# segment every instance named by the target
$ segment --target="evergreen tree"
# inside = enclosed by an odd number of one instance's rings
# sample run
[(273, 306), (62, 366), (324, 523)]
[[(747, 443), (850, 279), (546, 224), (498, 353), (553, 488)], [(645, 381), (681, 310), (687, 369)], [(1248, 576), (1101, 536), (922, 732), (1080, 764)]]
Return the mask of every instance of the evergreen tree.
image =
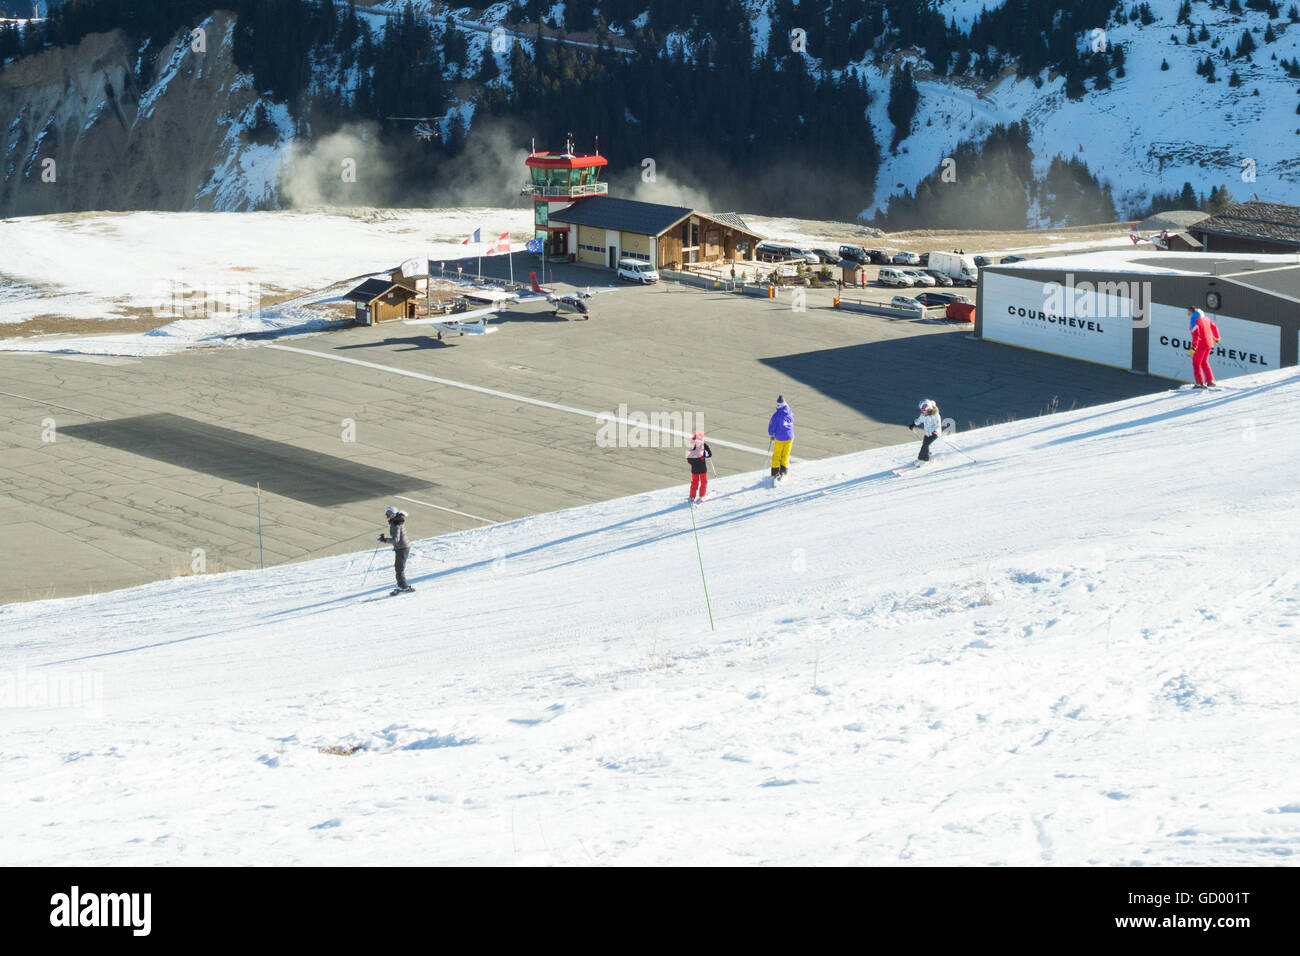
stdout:
[(919, 93), (913, 77), (910, 63), (905, 63), (901, 69), (896, 69), (891, 77), (890, 86), (890, 98), (887, 107), (887, 115), (894, 127), (890, 148), (894, 149), (909, 135), (911, 123), (914, 117), (919, 99)]

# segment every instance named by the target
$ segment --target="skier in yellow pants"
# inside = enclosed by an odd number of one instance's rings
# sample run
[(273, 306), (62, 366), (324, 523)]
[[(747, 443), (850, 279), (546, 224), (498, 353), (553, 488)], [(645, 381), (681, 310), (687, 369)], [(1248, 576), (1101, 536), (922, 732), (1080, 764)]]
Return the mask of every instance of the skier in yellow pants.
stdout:
[(778, 396), (777, 406), (769, 422), (769, 435), (772, 439), (771, 475), (774, 483), (783, 479), (788, 471), (791, 447), (793, 442), (793, 412), (782, 396)]

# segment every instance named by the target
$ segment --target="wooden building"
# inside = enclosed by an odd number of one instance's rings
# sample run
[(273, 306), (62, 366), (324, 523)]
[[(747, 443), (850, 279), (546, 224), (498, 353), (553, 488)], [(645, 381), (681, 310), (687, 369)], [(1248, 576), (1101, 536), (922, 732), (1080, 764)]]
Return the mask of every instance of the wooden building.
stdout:
[(1221, 214), (1199, 221), (1186, 230), (1201, 243), (1205, 252), (1262, 253), (1300, 253), (1300, 206), (1253, 200), (1233, 205)]
[(657, 268), (679, 268), (684, 265), (704, 261), (749, 259), (760, 238), (734, 213), (705, 213), (686, 207), (671, 206), (604, 196), (596, 196), (578, 201), (563, 209), (549, 214), (549, 222), (566, 226), (573, 232), (567, 248), (577, 261), (615, 269), (620, 258), (632, 258), (651, 263)]
[(344, 299), (355, 303), (357, 323), (367, 325), (385, 321), (415, 318), (418, 293), (414, 282), (409, 279), (398, 279), (372, 278), (366, 280), (345, 295)]

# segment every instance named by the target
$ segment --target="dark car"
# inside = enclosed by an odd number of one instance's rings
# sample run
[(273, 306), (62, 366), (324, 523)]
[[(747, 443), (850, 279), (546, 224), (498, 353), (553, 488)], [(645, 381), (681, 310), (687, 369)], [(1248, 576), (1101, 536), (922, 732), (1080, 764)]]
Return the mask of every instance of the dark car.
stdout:
[(973, 260), (974, 264), (978, 269), (993, 264), (991, 259), (992, 258), (980, 255), (976, 255)]
[(927, 307), (946, 306), (952, 302), (960, 302), (965, 303), (969, 301), (966, 297), (956, 293), (926, 291), (915, 294), (913, 297)]
[(919, 264), (923, 267), (927, 266), (930, 255), (929, 251), (920, 254), (919, 259), (920, 260)]
[(870, 261), (869, 254), (860, 247), (846, 244), (839, 247), (838, 253), (842, 260), (847, 260), (864, 264)]
[(822, 263), (833, 265), (839, 264), (843, 260), (842, 256), (829, 249), (821, 247), (814, 247), (811, 251), (819, 257)]
[(945, 273), (936, 270), (926, 269), (925, 273), (935, 279), (938, 286), (948, 287), (954, 284), (952, 278)]
[(1012, 255), (1003, 257), (999, 260), (1001, 264), (1007, 264), (1025, 261), (1025, 257)]

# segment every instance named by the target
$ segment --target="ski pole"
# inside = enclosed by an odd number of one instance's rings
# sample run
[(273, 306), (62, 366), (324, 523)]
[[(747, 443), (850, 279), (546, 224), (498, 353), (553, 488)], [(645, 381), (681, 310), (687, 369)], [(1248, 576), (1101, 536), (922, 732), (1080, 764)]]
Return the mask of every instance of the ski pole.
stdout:
[(365, 574), (361, 576), (361, 587), (365, 588), (365, 579), (369, 578), (370, 572), (374, 570), (374, 559), (380, 556), (380, 549), (383, 545), (370, 552), (370, 562), (365, 570)]
[(713, 619), (711, 609), (711, 603), (709, 598), (698, 534), (694, 513), (694, 505), (692, 502), (690, 509), (692, 528), (697, 548), (697, 556), (699, 563), (706, 605), (710, 622), (711, 631), (716, 630)]

